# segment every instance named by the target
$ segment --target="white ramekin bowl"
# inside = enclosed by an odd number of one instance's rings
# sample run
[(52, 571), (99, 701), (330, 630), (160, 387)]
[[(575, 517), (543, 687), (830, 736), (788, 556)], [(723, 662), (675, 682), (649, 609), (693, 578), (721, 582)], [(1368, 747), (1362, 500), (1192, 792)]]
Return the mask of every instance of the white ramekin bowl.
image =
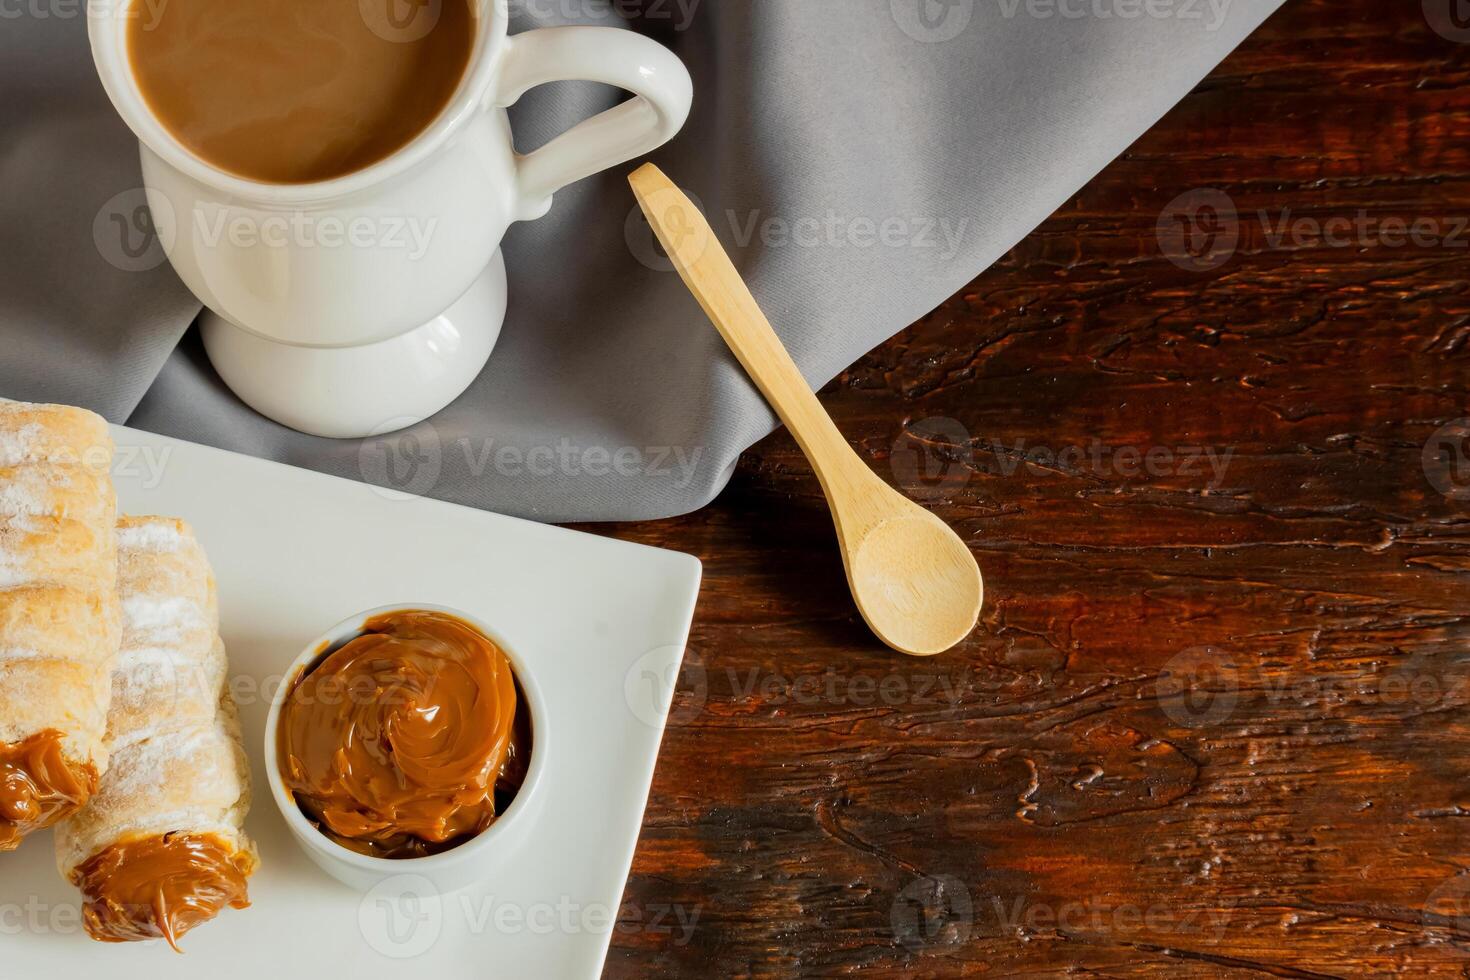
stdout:
[[(369, 610), (346, 619), (310, 642), (290, 665), (273, 698), (265, 729), (265, 760), (270, 793), (292, 833), (309, 858), (331, 876), (355, 889), (367, 892), (383, 881), (405, 875), (423, 876), (443, 895), (491, 879), (502, 860), (515, 853), (533, 825), (543, 795), (540, 791), (551, 754), (551, 728), (545, 699), (534, 672), (513, 646), (479, 618), (457, 609), (431, 603), (398, 603)], [(481, 834), (451, 850), (419, 858), (391, 859), (363, 855), (339, 845), (316, 829), (296, 805), (279, 772), (277, 734), (282, 706), (300, 674), (327, 650), (333, 649), (360, 634), (366, 621), (381, 614), (409, 610), (439, 611), (460, 618), (485, 634), (507, 654), (531, 713), (532, 747), (526, 779), (506, 812)]]

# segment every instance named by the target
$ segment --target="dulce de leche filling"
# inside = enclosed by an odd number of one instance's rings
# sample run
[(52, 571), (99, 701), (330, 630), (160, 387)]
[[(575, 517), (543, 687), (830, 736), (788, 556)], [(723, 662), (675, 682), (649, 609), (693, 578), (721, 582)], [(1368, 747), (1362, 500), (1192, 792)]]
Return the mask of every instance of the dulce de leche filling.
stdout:
[(252, 861), (211, 836), (174, 833), (131, 840), (112, 845), (85, 861), (71, 876), (84, 895), (83, 917), (86, 929), (93, 938), (110, 943), (163, 938), (177, 951), (177, 940), (195, 926), (214, 918), (226, 905), (236, 909), (248, 907), (246, 880)]
[(496, 644), (469, 623), (440, 612), (404, 610), (369, 618), (359, 635), (326, 656), (299, 676), (283, 704), (278, 731), (278, 763), (283, 780), (303, 813), (329, 838), (359, 853), (386, 858), (412, 858), (449, 850), (485, 830), (507, 806), (524, 779), (531, 738), (529, 712), (518, 710), (519, 690), (508, 658)]
[(99, 776), (91, 763), (74, 763), (64, 758), (62, 748), (64, 733), (48, 729), (17, 743), (0, 743), (0, 851), (13, 850), (30, 831), (47, 827), (80, 808), (95, 791)]

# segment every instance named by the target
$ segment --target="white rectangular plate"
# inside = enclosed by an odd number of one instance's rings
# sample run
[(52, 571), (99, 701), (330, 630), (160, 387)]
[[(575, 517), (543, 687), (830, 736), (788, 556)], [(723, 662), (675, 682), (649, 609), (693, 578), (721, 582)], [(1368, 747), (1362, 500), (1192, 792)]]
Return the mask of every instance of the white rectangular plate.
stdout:
[[(684, 650), (699, 584), (701, 564), (691, 557), (436, 502), (136, 431), (115, 427), (117, 488), (124, 513), (182, 516), (196, 528), (218, 575), (222, 625), (256, 790), (247, 828), (259, 843), (263, 866), (250, 883), (252, 908), (229, 911), (185, 937), (181, 957), (161, 943), (106, 945), (89, 940), (81, 927), (78, 896), (56, 871), (49, 832), (33, 836), (16, 853), (0, 856), (0, 972), (13, 977), (106, 977), (110, 980), (183, 980), (307, 976), (364, 979), (412, 975), (437, 978), (578, 978), (599, 976), (637, 840), (672, 688)], [(550, 717), (544, 807), (529, 840), (494, 880), (434, 902), (359, 896), (320, 872), (294, 844), (265, 787), (263, 722), (282, 670), (314, 636), (372, 606), (433, 601), (462, 609), (490, 623), (522, 655), (544, 690)]]

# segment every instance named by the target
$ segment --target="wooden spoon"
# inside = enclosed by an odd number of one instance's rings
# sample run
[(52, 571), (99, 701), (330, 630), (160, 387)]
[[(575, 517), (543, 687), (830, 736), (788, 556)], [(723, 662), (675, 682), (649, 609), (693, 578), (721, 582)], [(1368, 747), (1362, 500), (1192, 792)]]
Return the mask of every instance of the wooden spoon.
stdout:
[(785, 423), (815, 470), (833, 515), (850, 589), (867, 624), (882, 641), (900, 652), (922, 656), (938, 654), (963, 640), (977, 623), (984, 588), (978, 565), (967, 547), (946, 523), (888, 486), (855, 454), (816, 398), (697, 207), (657, 168), (649, 163), (629, 177), (635, 196), (678, 272), (770, 404)]

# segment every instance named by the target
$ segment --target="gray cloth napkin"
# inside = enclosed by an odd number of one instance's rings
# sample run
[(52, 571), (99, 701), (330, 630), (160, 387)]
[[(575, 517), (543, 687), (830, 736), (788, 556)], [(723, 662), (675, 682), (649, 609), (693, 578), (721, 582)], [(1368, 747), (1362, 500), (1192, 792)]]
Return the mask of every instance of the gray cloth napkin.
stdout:
[[(618, 169), (561, 191), (546, 219), (513, 227), (504, 245), (511, 290), (507, 323), (486, 371), (454, 405), (406, 434), (357, 442), (304, 437), (255, 415), (221, 385), (189, 328), (200, 307), (171, 272), (144, 219), (135, 145), (93, 75), (80, 0), (36, 0), (0, 23), (0, 203), (0, 396), (79, 403), (134, 426), (412, 492), (547, 521), (650, 519), (696, 510), (722, 489), (741, 451), (772, 429), (776, 421), (654, 244)], [(814, 387), (945, 299), (1004, 253), (1149, 127), (1280, 4), (1281, 0), (510, 0), (513, 32), (571, 22), (638, 29), (670, 45), (689, 64), (697, 85), (694, 111), (684, 132), (654, 157), (701, 205)], [(601, 86), (566, 83), (536, 89), (511, 111), (519, 146), (528, 150), (624, 96)]]

